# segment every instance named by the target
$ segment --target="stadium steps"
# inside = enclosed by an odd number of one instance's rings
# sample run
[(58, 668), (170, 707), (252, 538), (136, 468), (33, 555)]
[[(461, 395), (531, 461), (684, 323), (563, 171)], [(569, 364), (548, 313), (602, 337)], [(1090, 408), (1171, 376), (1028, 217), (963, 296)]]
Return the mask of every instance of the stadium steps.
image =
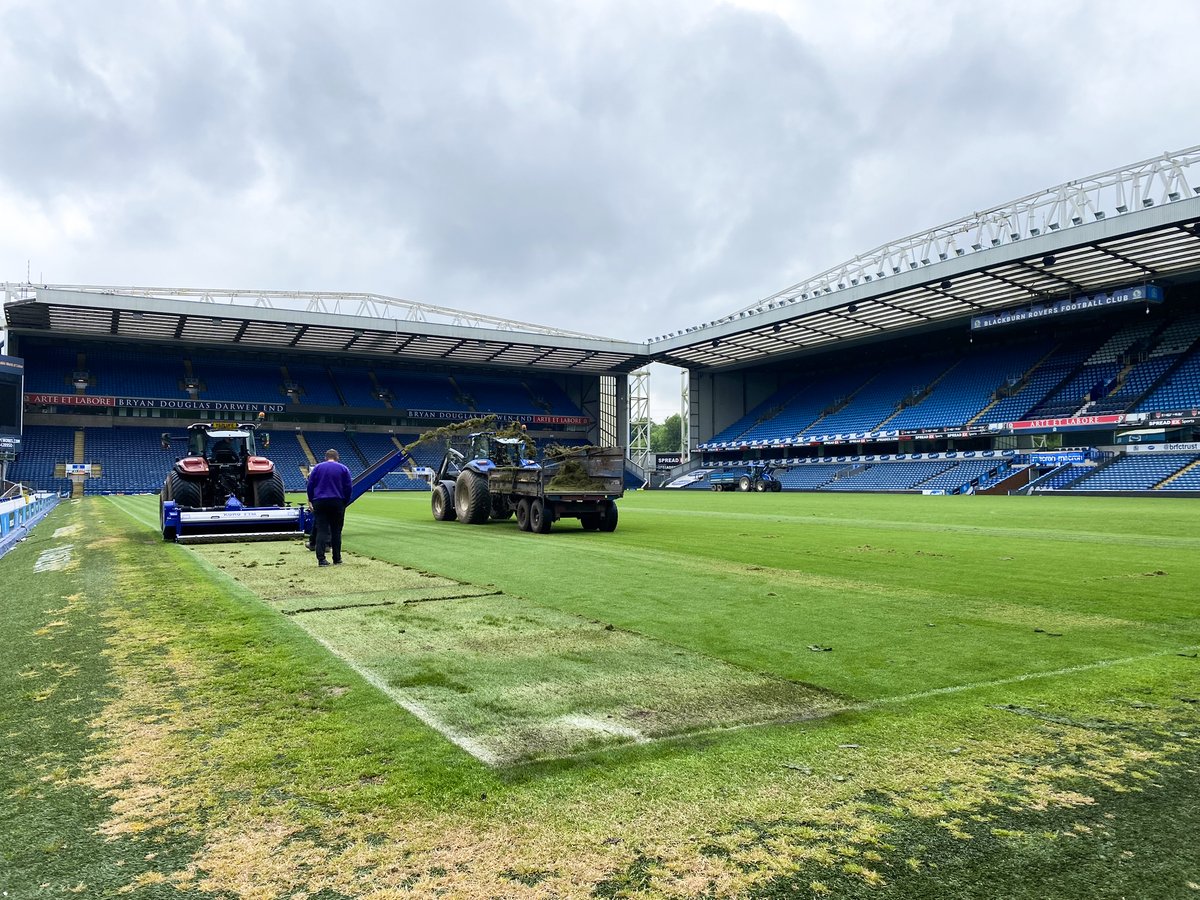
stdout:
[(379, 382), (376, 374), (374, 370), (370, 368), (368, 375), (378, 397), (385, 407), (390, 409), (394, 406), (387, 397), (387, 393), (383, 387)]
[(965, 424), (969, 425), (974, 424), (1000, 402), (1010, 396), (1014, 396), (1022, 391), (1029, 382), (1034, 373), (1059, 350), (1061, 345), (1056, 344), (1048, 352), (1025, 371), (1015, 384), (1011, 386), (1009, 393), (1000, 397), (998, 388), (990, 402)]
[[(286, 365), (280, 365), (280, 371), (281, 381), (279, 389), (280, 394), (283, 395), (285, 404), (293, 402), (293, 396), (288, 393), (286, 385), (295, 384)], [(295, 402), (298, 402), (300, 396), (296, 395)]]
[(362, 450), (352, 433), (347, 432), (346, 436), (347, 442), (357, 457), (359, 462), (365, 469), (374, 464), (368, 460), (367, 456)]
[(935, 391), (937, 387), (963, 360), (959, 359), (953, 362), (943, 371), (933, 379), (919, 392), (920, 396), (913, 403), (905, 405), (902, 400), (890, 415), (875, 425), (873, 430), (879, 430), (885, 428), (887, 424), (908, 409), (919, 405), (926, 401)]
[(1189, 472), (1195, 471), (1200, 472), (1200, 457), (1198, 457), (1189, 464), (1169, 475), (1152, 488), (1154, 490), (1161, 490), (1165, 488), (1177, 479)]
[[(82, 463), (86, 462), (85, 451), (85, 430), (81, 428), (76, 430), (74, 437), (73, 452), (73, 463)], [(71, 495), (72, 499), (79, 499), (83, 497), (84, 493), (84, 485), (82, 479), (72, 479)]]
[(826, 418), (836, 415), (854, 403), (856, 397), (876, 380), (877, 375), (870, 377), (857, 388), (822, 411), (820, 416), (811, 423), (803, 430), (809, 433), (816, 433), (817, 428)]
[[(316, 465), (316, 459), (305, 436), (302, 432), (297, 432), (296, 437), (307, 460), (310, 468)], [(307, 478), (307, 471), (305, 474)]]
[(344, 408), (350, 405), (347, 401), (341, 386), (335, 378), (331, 367), (326, 367), (326, 371), (336, 394)]

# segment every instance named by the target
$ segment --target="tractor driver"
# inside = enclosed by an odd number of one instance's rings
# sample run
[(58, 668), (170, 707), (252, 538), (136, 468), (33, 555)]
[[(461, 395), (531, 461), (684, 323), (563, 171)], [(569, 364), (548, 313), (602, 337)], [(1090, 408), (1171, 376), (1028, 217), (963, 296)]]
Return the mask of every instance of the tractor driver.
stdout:
[(222, 438), (213, 445), (212, 452), (212, 457), (214, 461), (225, 463), (236, 461), (237, 457), (229, 438)]

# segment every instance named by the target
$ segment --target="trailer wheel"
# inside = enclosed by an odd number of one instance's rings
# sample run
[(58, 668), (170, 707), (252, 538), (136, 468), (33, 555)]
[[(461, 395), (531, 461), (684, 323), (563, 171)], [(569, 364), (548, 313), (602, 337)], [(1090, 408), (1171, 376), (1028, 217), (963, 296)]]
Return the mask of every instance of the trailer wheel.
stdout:
[(174, 499), (181, 508), (199, 508), (203, 506), (203, 497), (202, 488), (199, 483), (183, 478), (177, 471), (172, 471), (168, 477), (166, 487), (171, 499)]
[(545, 508), (544, 502), (540, 499), (536, 499), (531, 502), (529, 523), (530, 525), (530, 530), (535, 533), (544, 534), (549, 533), (551, 529), (551, 519)]
[(721, 491), (721, 485), (714, 483), (710, 485), (711, 491), (716, 492)]
[(743, 492), (751, 491), (752, 481), (749, 475), (742, 475), (738, 481), (738, 489)]
[(600, 527), (601, 518), (599, 513), (583, 513), (579, 517), (583, 531), (597, 531)]
[(527, 532), (531, 530), (531, 504), (529, 498), (523, 498), (517, 503), (516, 514), (516, 518), (517, 526), (520, 531)]
[(450, 489), (443, 483), (437, 483), (432, 490), (431, 505), (433, 518), (437, 521), (453, 521), (456, 517), (455, 507)]
[(255, 507), (283, 507), (286, 497), (285, 489), (281, 475), (277, 472), (273, 472), (269, 475), (255, 480), (251, 483), (251, 504)]
[(612, 532), (616, 530), (618, 522), (618, 510), (615, 501), (610, 499), (605, 501), (601, 509), (598, 527), (599, 531), (604, 532)]
[(464, 471), (458, 476), (454, 495), (455, 509), (458, 521), (468, 524), (482, 524), (488, 521), (490, 507), (488, 486), (485, 477), (469, 471)]

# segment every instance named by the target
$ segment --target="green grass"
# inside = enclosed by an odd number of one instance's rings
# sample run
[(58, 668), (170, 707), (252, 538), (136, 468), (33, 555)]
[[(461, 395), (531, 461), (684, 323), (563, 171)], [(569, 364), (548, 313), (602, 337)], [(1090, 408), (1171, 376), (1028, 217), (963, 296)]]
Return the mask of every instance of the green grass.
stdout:
[[(366, 496), (348, 512), (345, 566), (319, 570), (298, 547), (274, 544), (185, 549), (160, 542), (149, 498), (96, 499), (64, 507), (0, 564), (0, 726), (5, 734), (0, 886), (12, 896), (90, 895), (365, 896), (585, 896), (1190, 897), (1200, 890), (1200, 865), (1192, 849), (1200, 746), (1200, 635), (1194, 586), (1200, 583), (1200, 506), (1185, 500), (686, 494), (659, 492), (627, 496), (617, 533), (588, 535), (568, 520), (544, 536), (519, 533), (511, 522), (478, 527), (431, 521), (427, 496)], [(642, 741), (564, 740), (547, 723), (643, 720)], [(759, 721), (833, 695), (843, 709), (822, 718), (721, 731), (708, 726)], [(427, 725), (406, 702), (495, 751), (505, 765), (485, 765)], [(39, 551), (73, 540), (78, 566), (31, 575)], [(83, 534), (54, 540), (52, 529), (75, 523)]]

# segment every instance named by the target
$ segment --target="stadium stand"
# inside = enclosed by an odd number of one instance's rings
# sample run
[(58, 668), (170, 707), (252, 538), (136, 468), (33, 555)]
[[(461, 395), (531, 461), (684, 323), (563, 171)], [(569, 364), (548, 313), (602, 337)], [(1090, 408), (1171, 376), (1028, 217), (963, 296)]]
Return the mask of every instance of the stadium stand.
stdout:
[(842, 409), (824, 416), (804, 429), (809, 433), (822, 436), (873, 431), (885, 427), (891, 428), (890, 419), (901, 409), (901, 404), (914, 400), (929, 390), (932, 385), (951, 366), (951, 360), (943, 354), (932, 358), (910, 361), (897, 371), (886, 371), (871, 380), (850, 398), (850, 402)]
[(193, 375), (202, 385), (201, 396), (208, 400), (239, 400), (273, 402), (281, 402), (286, 396), (283, 387), (283, 376), (279, 366), (265, 363), (234, 362), (215, 358), (194, 357), (191, 361)]
[(1200, 351), (1193, 350), (1176, 368), (1168, 373), (1161, 383), (1139, 402), (1134, 406), (1135, 411), (1144, 411), (1200, 408)]
[(1181, 469), (1165, 483), (1161, 484), (1157, 489), (1163, 491), (1200, 491), (1200, 458), (1195, 458), (1192, 463)]
[(185, 372), (182, 358), (177, 354), (151, 354), (113, 348), (88, 349), (85, 355), (86, 370), (93, 380), (87, 391), (94, 394), (150, 398), (181, 398), (189, 396), (182, 385)]
[(902, 410), (886, 424), (889, 429), (953, 428), (964, 425), (983, 410), (996, 396), (998, 390), (1018, 384), (1030, 368), (1050, 351), (1049, 341), (1039, 340), (1017, 345), (994, 348), (965, 356), (937, 383), (930, 395), (918, 403)]
[(71, 428), (47, 426), (28, 426), (23, 430), (21, 451), (8, 469), (9, 480), (25, 484), (35, 489), (60, 492), (69, 491), (71, 487), (69, 479), (53, 477), (56, 465), (73, 461), (75, 429)]
[(24, 373), (26, 391), (43, 393), (74, 393), (75, 389), (72, 382), (72, 374), (78, 370), (78, 352), (62, 347), (37, 344), (34, 348), (34, 352), (25, 351), (27, 356)]
[(1136, 453), (1118, 457), (1110, 463), (1097, 469), (1084, 478), (1070, 485), (1070, 490), (1089, 491), (1150, 491), (1173, 474), (1196, 461), (1197, 456), (1188, 454), (1162, 453)]
[(783, 485), (784, 490), (809, 491), (817, 490), (824, 486), (848, 471), (849, 467), (843, 464), (811, 464), (800, 467), (796, 467), (781, 471), (777, 469), (775, 476)]
[(289, 381), (298, 388), (295, 397), (297, 402), (304, 405), (332, 406), (336, 407), (344, 405), (342, 397), (340, 396), (327, 367), (309, 364), (289, 364), (286, 368)]
[(88, 494), (158, 492), (171, 464), (181, 451), (181, 445), (173, 446), (172, 450), (163, 450), (160, 433), (148, 428), (85, 428), (84, 451), (87, 462), (100, 465), (102, 476), (87, 479), (83, 490)]
[(271, 431), (271, 446), (263, 452), (275, 463), (276, 469), (284, 480), (285, 489), (289, 491), (304, 491), (306, 487), (306, 477), (304, 473), (309, 469), (310, 463), (301, 446), (294, 431)]
[(1067, 463), (1053, 469), (1031, 482), (1028, 487), (1032, 491), (1051, 491), (1064, 489), (1073, 482), (1096, 470), (1094, 465), (1075, 464)]
[(845, 491), (892, 492), (916, 490), (926, 482), (955, 467), (955, 462), (940, 460), (936, 461), (893, 463), (867, 464), (852, 469), (846, 474), (822, 486), (821, 491)]
[(358, 408), (380, 408), (387, 404), (378, 396), (380, 389), (388, 386), (382, 382), (377, 386), (369, 371), (364, 368), (330, 367), (330, 373), (338, 391), (347, 406)]

